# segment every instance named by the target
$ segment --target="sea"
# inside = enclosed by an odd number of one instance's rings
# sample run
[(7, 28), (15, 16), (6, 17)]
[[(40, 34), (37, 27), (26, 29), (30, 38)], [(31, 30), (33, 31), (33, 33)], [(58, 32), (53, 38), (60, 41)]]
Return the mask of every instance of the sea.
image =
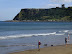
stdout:
[[(64, 45), (65, 43), (65, 38), (66, 36), (68, 40), (69, 39), (68, 44), (72, 44), (72, 22), (4, 22), (0, 21), (0, 54), (9, 54), (10, 53), (23, 51), (33, 49), (37, 49), (38, 47), (38, 41), (42, 42), (41, 43), (41, 48), (48, 47), (52, 45), (55, 46), (60, 45)], [(47, 44), (47, 46), (45, 46), (43, 45)], [(68, 37), (69, 35), (69, 38)]]

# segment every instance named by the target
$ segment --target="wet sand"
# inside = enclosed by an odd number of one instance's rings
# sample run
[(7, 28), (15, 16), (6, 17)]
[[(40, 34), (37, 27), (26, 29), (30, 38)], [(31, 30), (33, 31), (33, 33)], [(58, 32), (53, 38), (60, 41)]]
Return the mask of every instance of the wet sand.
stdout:
[(72, 44), (68, 44), (67, 46), (65, 45), (55, 46), (42, 48), (41, 48), (39, 52), (38, 49), (28, 50), (20, 52), (8, 53), (11, 54), (72, 54)]

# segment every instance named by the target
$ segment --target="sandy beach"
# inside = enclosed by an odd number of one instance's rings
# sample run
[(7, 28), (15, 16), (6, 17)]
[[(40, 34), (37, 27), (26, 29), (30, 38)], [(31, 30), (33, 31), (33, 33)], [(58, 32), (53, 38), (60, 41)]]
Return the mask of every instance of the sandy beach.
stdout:
[(39, 52), (38, 49), (28, 50), (20, 52), (8, 53), (11, 54), (72, 54), (72, 44), (68, 44), (66, 47), (65, 45), (55, 46), (49, 47), (41, 48)]

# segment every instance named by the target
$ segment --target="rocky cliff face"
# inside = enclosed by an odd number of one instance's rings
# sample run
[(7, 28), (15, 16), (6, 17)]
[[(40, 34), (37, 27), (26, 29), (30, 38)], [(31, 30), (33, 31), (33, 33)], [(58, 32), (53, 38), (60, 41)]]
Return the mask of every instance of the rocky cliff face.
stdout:
[(19, 21), (26, 20), (67, 20), (71, 21), (72, 19), (72, 7), (65, 8), (61, 8), (57, 7), (58, 8), (45, 9), (21, 9), (21, 11), (15, 16), (13, 20), (21, 20)]

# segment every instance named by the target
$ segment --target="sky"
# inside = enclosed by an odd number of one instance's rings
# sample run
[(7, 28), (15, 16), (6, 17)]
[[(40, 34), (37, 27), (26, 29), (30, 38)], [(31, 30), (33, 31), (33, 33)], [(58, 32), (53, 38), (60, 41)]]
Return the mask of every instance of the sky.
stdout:
[(71, 6), (72, 8), (72, 0), (0, 0), (0, 21), (12, 20), (20, 11), (21, 9), (28, 8), (50, 8), (61, 7), (62, 4), (65, 4), (65, 7), (67, 7)]

